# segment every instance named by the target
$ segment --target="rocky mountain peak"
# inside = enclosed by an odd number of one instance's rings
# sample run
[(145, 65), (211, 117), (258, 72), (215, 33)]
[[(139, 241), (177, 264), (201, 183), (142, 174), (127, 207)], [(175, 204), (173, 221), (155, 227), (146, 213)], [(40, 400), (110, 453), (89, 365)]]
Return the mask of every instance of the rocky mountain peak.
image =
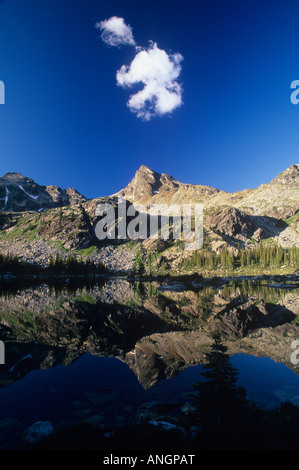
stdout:
[(172, 203), (171, 198), (174, 194), (178, 194), (174, 202), (179, 203), (190, 202), (190, 197), (193, 191), (195, 191), (198, 199), (198, 195), (201, 199), (204, 194), (208, 196), (219, 192), (219, 190), (210, 186), (189, 184), (182, 183), (166, 173), (159, 173), (142, 164), (141, 166), (136, 172), (132, 180), (126, 187), (112, 196), (121, 196), (132, 202), (138, 202), (143, 204), (160, 203)]
[(10, 172), (6, 173), (3, 177), (3, 178), (11, 180), (20, 179), (24, 179), (25, 177), (21, 174), (17, 172)]
[(271, 182), (271, 184), (279, 184), (286, 185), (294, 187), (299, 187), (299, 164), (293, 164), (285, 170), (276, 176)]
[(151, 172), (152, 174), (153, 170), (147, 166), (143, 164), (142, 164), (138, 170), (137, 169), (136, 173), (141, 172)]
[(152, 182), (160, 177), (160, 174), (156, 172), (150, 168), (144, 165), (141, 165), (139, 169), (136, 172), (134, 178), (144, 182)]
[(76, 189), (70, 188), (63, 190), (56, 186), (42, 186), (38, 184), (32, 179), (25, 176), (17, 172), (10, 172), (1, 177), (0, 178), (0, 211), (15, 211), (19, 212), (28, 211), (40, 211), (55, 207), (85, 203), (87, 199), (75, 190)]
[(19, 183), (19, 184), (24, 182), (33, 183), (35, 181), (17, 172), (9, 172), (4, 175), (4, 176), (0, 178), (0, 182), (1, 182), (4, 184), (11, 184), (15, 183), (15, 184)]
[(133, 202), (139, 201), (145, 198), (151, 197), (158, 192), (162, 185), (175, 186), (175, 181), (172, 176), (163, 173), (161, 174), (151, 169), (145, 165), (141, 165), (139, 169), (136, 172), (131, 182), (123, 189), (116, 194), (118, 196), (122, 196)]

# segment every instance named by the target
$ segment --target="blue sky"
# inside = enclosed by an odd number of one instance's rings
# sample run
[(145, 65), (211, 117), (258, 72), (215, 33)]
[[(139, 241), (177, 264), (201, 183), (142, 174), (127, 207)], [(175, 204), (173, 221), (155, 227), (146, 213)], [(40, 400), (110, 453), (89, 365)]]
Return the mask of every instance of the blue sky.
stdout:
[[(63, 188), (74, 187), (89, 198), (112, 194), (127, 185), (140, 165), (144, 164), (159, 172), (165, 172), (186, 183), (207, 184), (229, 192), (257, 186), (270, 180), (287, 167), (299, 161), (299, 107), (290, 103), (291, 81), (299, 79), (299, 2), (295, 0), (204, 0), (151, 0), (79, 0), (1, 0), (0, 5), (0, 78), (5, 84), (5, 105), (0, 105), (0, 176), (10, 171), (17, 171), (41, 184), (54, 184)], [(156, 115), (145, 121), (129, 109), (127, 103), (131, 95), (141, 90), (144, 85), (138, 84), (129, 89), (117, 85), (116, 73), (123, 66), (130, 67), (138, 51), (131, 45), (115, 47), (107, 45), (95, 25), (114, 16), (123, 19), (126, 25), (130, 25), (136, 44), (143, 50), (149, 50), (151, 40), (170, 57), (181, 54), (180, 70), (176, 81), (181, 87), (182, 105), (175, 108), (170, 114)]]

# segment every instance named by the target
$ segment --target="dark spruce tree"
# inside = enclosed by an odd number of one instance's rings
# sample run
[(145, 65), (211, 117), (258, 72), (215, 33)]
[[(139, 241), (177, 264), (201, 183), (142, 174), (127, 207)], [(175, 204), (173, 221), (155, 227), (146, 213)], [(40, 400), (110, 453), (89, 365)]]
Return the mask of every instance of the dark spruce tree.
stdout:
[(213, 334), (213, 343), (210, 351), (207, 355), (207, 363), (203, 365), (204, 372), (202, 372), (203, 380), (194, 385), (193, 404), (195, 411), (194, 417), (201, 430), (201, 439), (202, 443), (206, 440), (206, 446), (214, 448), (222, 447), (226, 448), (230, 446), (232, 442), (239, 438), (238, 433), (243, 434), (247, 422), (256, 406), (247, 399), (245, 389), (237, 385), (238, 375), (238, 371), (234, 368), (230, 362), (230, 357), (227, 352), (227, 348), (223, 343), (218, 332)]

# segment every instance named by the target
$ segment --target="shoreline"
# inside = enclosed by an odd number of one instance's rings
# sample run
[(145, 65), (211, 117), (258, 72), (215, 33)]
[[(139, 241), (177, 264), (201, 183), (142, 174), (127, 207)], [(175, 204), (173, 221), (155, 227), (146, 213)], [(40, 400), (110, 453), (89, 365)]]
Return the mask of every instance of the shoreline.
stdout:
[(244, 272), (240, 273), (233, 272), (231, 273), (216, 273), (208, 276), (204, 276), (200, 273), (196, 272), (197, 273), (168, 274), (136, 276), (131, 274), (119, 272), (80, 274), (61, 273), (51, 274), (44, 273), (30, 274), (16, 274), (8, 273), (0, 275), (0, 284), (15, 281), (41, 281), (78, 280), (82, 279), (91, 280), (95, 280), (118, 279), (116, 278), (126, 279), (132, 282), (149, 282), (178, 281), (176, 282), (200, 281), (207, 284), (214, 281), (221, 280), (228, 282), (236, 280), (249, 280), (268, 279), (272, 280), (287, 279), (291, 279), (298, 282), (298, 289), (299, 287), (299, 274), (297, 271), (292, 273), (270, 273), (258, 274)]

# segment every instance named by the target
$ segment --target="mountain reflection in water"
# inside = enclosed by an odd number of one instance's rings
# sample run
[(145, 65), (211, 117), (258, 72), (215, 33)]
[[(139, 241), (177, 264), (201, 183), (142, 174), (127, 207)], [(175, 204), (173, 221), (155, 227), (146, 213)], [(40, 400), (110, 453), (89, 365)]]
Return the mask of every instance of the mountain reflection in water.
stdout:
[[(0, 446), (10, 433), (20, 432), (37, 419), (75, 422), (85, 418), (102, 424), (120, 425), (146, 413), (146, 403), (161, 400), (169, 403), (192, 391), (192, 384), (199, 380), (200, 370), (212, 342), (211, 333), (220, 330), (233, 362), (240, 371), (240, 378), (265, 407), (275, 406), (279, 400), (290, 400), (299, 405), (298, 386), (298, 366), (291, 362), (291, 342), (299, 337), (299, 324), (297, 320), (299, 312), (299, 281), (295, 275), (276, 279), (260, 277), (246, 278), (190, 279), (146, 282), (134, 281), (124, 278), (110, 278), (86, 285), (70, 279), (60, 283), (17, 286), (6, 283), (0, 286), (0, 339), (5, 343), (5, 364), (0, 366)], [(276, 392), (270, 398), (270, 389), (267, 385), (267, 370), (269, 383)], [(262, 358), (258, 364), (255, 358)]]

